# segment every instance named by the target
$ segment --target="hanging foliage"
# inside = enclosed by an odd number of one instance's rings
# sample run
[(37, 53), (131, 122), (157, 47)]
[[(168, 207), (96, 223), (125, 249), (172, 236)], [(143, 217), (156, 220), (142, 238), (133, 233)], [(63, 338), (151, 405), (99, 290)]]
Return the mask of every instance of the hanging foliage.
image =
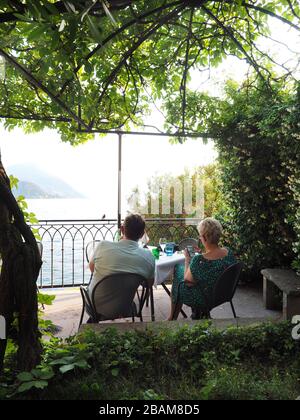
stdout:
[[(88, 135), (78, 135), (78, 131), (90, 132), (94, 130), (127, 128), (134, 125), (141, 125), (151, 103), (157, 101), (161, 104), (175, 103), (181, 118), (175, 123), (172, 119), (165, 121), (172, 132), (185, 132), (194, 131), (188, 125), (186, 115), (188, 108), (188, 89), (192, 71), (194, 78), (216, 67), (228, 56), (234, 56), (248, 63), (258, 78), (271, 88), (272, 82), (284, 77), (296, 77), (294, 71), (298, 64), (297, 56), (290, 46), (286, 46), (294, 60), (286, 64), (285, 57), (274, 58), (259, 40), (263, 39), (270, 40), (269, 22), (279, 22), (289, 28), (298, 36), (300, 29), (300, 8), (298, 0), (282, 1), (204, 0), (138, 0), (58, 1), (37, 0), (29, 1), (0, 2), (0, 54), (6, 61), (6, 78), (0, 82), (0, 116), (6, 117), (6, 127), (13, 127), (19, 124), (24, 128), (24, 118), (28, 119), (24, 129), (39, 130), (46, 126), (58, 128), (64, 139), (74, 142), (87, 140)], [(270, 72), (269, 63), (273, 65), (277, 73), (276, 77)], [(282, 46), (282, 40), (277, 40), (278, 45)]]

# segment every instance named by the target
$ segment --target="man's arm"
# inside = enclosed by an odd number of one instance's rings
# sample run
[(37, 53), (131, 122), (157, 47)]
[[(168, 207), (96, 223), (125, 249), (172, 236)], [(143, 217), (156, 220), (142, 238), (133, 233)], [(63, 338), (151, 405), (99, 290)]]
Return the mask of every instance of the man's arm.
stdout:
[(93, 253), (91, 253), (90, 258), (89, 266), (91, 273), (94, 273), (95, 269), (95, 256), (98, 256), (99, 254), (100, 247), (102, 246), (103, 242), (104, 241), (100, 241)]
[(89, 263), (89, 266), (91, 273), (94, 273), (95, 267), (94, 259), (92, 258)]

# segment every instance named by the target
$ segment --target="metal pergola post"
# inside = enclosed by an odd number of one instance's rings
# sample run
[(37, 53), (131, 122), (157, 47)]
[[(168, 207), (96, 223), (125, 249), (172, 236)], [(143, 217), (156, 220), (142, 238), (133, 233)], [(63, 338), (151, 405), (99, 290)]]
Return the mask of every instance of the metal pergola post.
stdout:
[(122, 134), (118, 132), (118, 229), (122, 228), (121, 227), (122, 219)]
[[(89, 132), (96, 134), (98, 133), (107, 134), (114, 134), (118, 136), (118, 189), (117, 193), (118, 209), (118, 214), (117, 218), (118, 224), (118, 230), (120, 230), (122, 223), (122, 162), (123, 140), (123, 135), (144, 136), (174, 137), (176, 138), (181, 137), (192, 138), (196, 139), (201, 138), (210, 139), (211, 135), (208, 133), (179, 133), (173, 134), (157, 132), (140, 132), (120, 131), (108, 130), (102, 129), (104, 130), (94, 130)], [(88, 132), (85, 130), (80, 130), (81, 133)]]
[[(122, 223), (122, 161), (123, 137), (124, 135), (145, 136), (175, 137), (198, 138), (204, 138), (208, 139), (211, 138), (210, 133), (179, 133), (173, 134), (165, 133), (157, 132), (159, 133), (151, 132), (138, 132), (106, 130), (96, 130), (90, 131), (95, 134), (97, 133), (114, 134), (118, 136), (118, 189), (117, 193), (118, 209), (118, 214), (117, 218), (118, 224), (118, 230), (120, 231)], [(87, 132), (84, 130), (80, 130), (80, 132)]]

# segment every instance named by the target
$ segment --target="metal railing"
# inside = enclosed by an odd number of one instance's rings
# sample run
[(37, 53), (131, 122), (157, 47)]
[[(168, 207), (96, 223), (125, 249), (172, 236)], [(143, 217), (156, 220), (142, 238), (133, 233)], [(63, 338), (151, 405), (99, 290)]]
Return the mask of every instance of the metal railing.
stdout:
[[(115, 219), (106, 219), (104, 220), (42, 220), (36, 225), (32, 225), (33, 228), (38, 230), (43, 247), (43, 264), (38, 282), (39, 288), (71, 287), (89, 284), (90, 274), (86, 257), (86, 249), (88, 244), (93, 241), (107, 240), (112, 241), (116, 240), (118, 232), (118, 221)], [(147, 233), (150, 239), (150, 245), (157, 245), (159, 242), (159, 238), (163, 237), (170, 241), (179, 242), (183, 239), (190, 237), (198, 238), (196, 225), (199, 220), (193, 219), (147, 219)]]

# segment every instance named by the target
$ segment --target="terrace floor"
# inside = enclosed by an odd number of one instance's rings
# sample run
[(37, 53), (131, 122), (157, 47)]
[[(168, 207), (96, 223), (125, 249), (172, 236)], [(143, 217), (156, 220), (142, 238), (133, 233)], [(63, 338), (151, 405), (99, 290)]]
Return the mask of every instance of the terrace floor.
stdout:
[[(77, 333), (81, 313), (82, 303), (79, 288), (67, 288), (63, 289), (43, 289), (41, 292), (57, 296), (53, 305), (45, 308), (45, 318), (50, 320), (56, 325), (60, 327), (60, 331), (56, 335), (63, 338)], [(264, 310), (262, 288), (255, 285), (240, 285), (235, 295), (234, 302), (238, 318), (260, 318), (276, 320), (281, 317), (281, 312)], [(161, 286), (154, 290), (155, 315), (157, 321), (166, 320), (169, 313), (170, 303), (170, 299)], [(231, 319), (233, 315), (229, 304), (225, 304), (213, 310), (211, 314), (212, 318), (221, 319)], [(143, 315), (145, 323), (151, 321), (150, 312), (150, 308), (144, 308)], [(189, 317), (191, 313), (190, 308), (184, 307), (186, 313)], [(132, 322), (129, 320), (124, 320), (124, 322)], [(178, 319), (182, 319), (181, 315)]]

